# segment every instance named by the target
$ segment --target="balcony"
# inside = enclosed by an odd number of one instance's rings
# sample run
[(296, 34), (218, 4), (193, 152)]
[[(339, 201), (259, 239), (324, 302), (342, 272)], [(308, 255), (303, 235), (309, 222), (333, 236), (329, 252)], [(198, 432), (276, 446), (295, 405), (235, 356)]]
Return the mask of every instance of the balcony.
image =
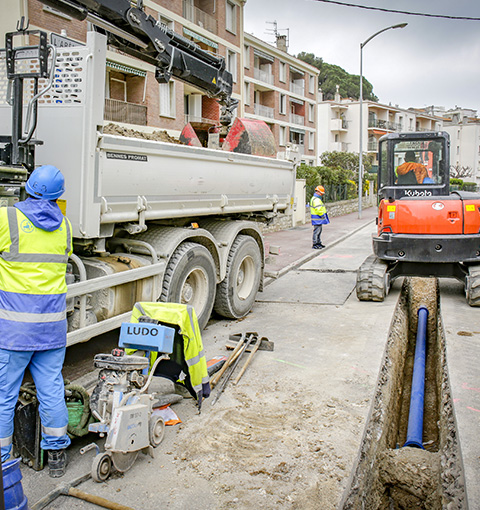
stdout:
[(305, 87), (304, 83), (300, 83), (290, 82), (290, 92), (291, 92), (298, 95), (303, 96), (305, 95)]
[(391, 131), (401, 131), (402, 127), (400, 123), (397, 123), (389, 121), (378, 119), (373, 118), (369, 118), (368, 123), (368, 127), (371, 128), (376, 128)]
[(274, 109), (260, 104), (254, 104), (254, 114), (260, 116), (270, 118), (274, 118)]
[(331, 119), (331, 131), (346, 131), (348, 127), (347, 121), (343, 119), (339, 119), (338, 118), (334, 119)]
[(264, 71), (259, 68), (254, 68), (254, 78), (259, 81), (272, 85), (274, 82), (274, 78), (273, 74), (266, 71)]
[(334, 142), (330, 144), (331, 151), (340, 152), (348, 152), (348, 143), (344, 142)]
[(215, 121), (215, 120), (194, 115), (186, 114), (185, 117), (185, 124), (191, 123), (198, 124), (202, 124), (214, 126), (219, 124), (219, 121)]
[(198, 8), (193, 6), (190, 2), (183, 0), (183, 17), (189, 21), (215, 34), (219, 33), (218, 32), (217, 25), (217, 21), (214, 17), (210, 15)]
[(297, 125), (301, 125), (304, 126), (305, 124), (305, 120), (304, 116), (299, 115), (291, 113), (290, 114), (290, 122)]
[(109, 121), (146, 126), (147, 124), (147, 106), (106, 98), (105, 103), (104, 120)]

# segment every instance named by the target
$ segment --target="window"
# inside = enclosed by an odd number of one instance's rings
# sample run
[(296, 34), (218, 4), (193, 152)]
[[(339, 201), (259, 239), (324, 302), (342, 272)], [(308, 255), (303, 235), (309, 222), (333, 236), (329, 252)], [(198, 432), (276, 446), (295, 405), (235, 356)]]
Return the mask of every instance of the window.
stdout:
[(245, 105), (250, 105), (250, 83), (246, 82), (244, 84), (244, 91)]
[(313, 151), (315, 147), (315, 134), (312, 132), (310, 132), (309, 135), (309, 146), (308, 148)]
[(231, 32), (235, 34), (236, 34), (236, 28), (237, 24), (236, 15), (236, 5), (232, 2), (228, 0), (226, 0), (226, 29)]
[(310, 122), (314, 122), (314, 118), (315, 114), (314, 109), (315, 111), (315, 105), (311, 104), (309, 104), (308, 113), (308, 119)]
[(286, 127), (284, 126), (279, 126), (279, 145), (281, 146), (285, 146), (286, 142)]
[(236, 84), (237, 78), (237, 54), (231, 50), (227, 50), (227, 60), (226, 65), (227, 69), (232, 75), (233, 82), (235, 82)]
[(280, 94), (279, 103), (279, 113), (285, 115), (286, 113), (286, 95), (284, 94)]
[(315, 76), (313, 76), (309, 75), (309, 92), (310, 94), (314, 94), (315, 92)]
[(286, 77), (287, 67), (286, 63), (282, 62), (280, 62), (279, 65), (279, 80), (284, 83), (286, 82)]
[(159, 98), (160, 116), (175, 117), (175, 82), (172, 80), (166, 83), (159, 84)]
[(250, 66), (250, 46), (246, 45), (244, 47), (244, 67), (248, 69)]

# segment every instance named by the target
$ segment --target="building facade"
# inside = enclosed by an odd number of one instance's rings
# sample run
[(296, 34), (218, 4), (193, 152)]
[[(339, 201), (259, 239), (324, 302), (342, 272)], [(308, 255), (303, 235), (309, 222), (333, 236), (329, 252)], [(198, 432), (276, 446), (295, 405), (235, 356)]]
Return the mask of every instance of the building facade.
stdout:
[[(389, 133), (415, 131), (433, 131), (442, 129), (443, 121), (441, 117), (413, 109), (402, 109), (397, 106), (387, 105), (371, 101), (362, 101), (362, 151), (373, 156), (373, 171), (378, 167), (378, 142), (381, 137)], [(334, 101), (318, 101), (318, 156), (327, 151), (360, 152), (360, 102), (357, 100), (343, 99), (337, 94)]]
[(448, 132), (450, 136), (450, 166), (458, 173), (464, 181), (475, 182), (480, 187), (480, 118), (477, 117), (477, 111), (469, 109), (456, 108), (444, 112), (444, 130)]
[(277, 47), (270, 45), (251, 35), (245, 33), (244, 48), (244, 117), (264, 120), (267, 123), (274, 134), (280, 152), (290, 143), (298, 145), (302, 162), (313, 166), (316, 162), (317, 122), (318, 82), (318, 69), (288, 54), (282, 38), (278, 38)]

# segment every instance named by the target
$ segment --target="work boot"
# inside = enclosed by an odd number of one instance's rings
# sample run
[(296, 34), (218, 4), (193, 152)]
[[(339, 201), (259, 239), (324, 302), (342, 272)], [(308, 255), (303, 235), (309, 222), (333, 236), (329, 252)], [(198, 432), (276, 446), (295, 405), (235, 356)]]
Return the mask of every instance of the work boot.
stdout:
[(48, 450), (48, 458), (49, 476), (53, 478), (58, 478), (64, 476), (66, 470), (67, 462), (67, 455), (65, 449), (61, 449), (59, 450)]

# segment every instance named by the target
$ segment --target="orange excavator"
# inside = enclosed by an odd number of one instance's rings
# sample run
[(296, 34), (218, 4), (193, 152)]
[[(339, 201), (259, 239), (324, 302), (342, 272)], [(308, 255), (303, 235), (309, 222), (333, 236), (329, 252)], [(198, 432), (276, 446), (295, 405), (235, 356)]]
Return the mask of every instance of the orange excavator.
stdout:
[(383, 136), (379, 142), (378, 200), (377, 233), (373, 237), (373, 254), (366, 259), (357, 272), (356, 294), (360, 301), (383, 301), (388, 292), (392, 281), (401, 276), (442, 277), (452, 277), (464, 283), (467, 301), (470, 306), (480, 306), (480, 193), (465, 191), (450, 191), (449, 166), (449, 135), (445, 132), (417, 132), (413, 133), (394, 133)]

